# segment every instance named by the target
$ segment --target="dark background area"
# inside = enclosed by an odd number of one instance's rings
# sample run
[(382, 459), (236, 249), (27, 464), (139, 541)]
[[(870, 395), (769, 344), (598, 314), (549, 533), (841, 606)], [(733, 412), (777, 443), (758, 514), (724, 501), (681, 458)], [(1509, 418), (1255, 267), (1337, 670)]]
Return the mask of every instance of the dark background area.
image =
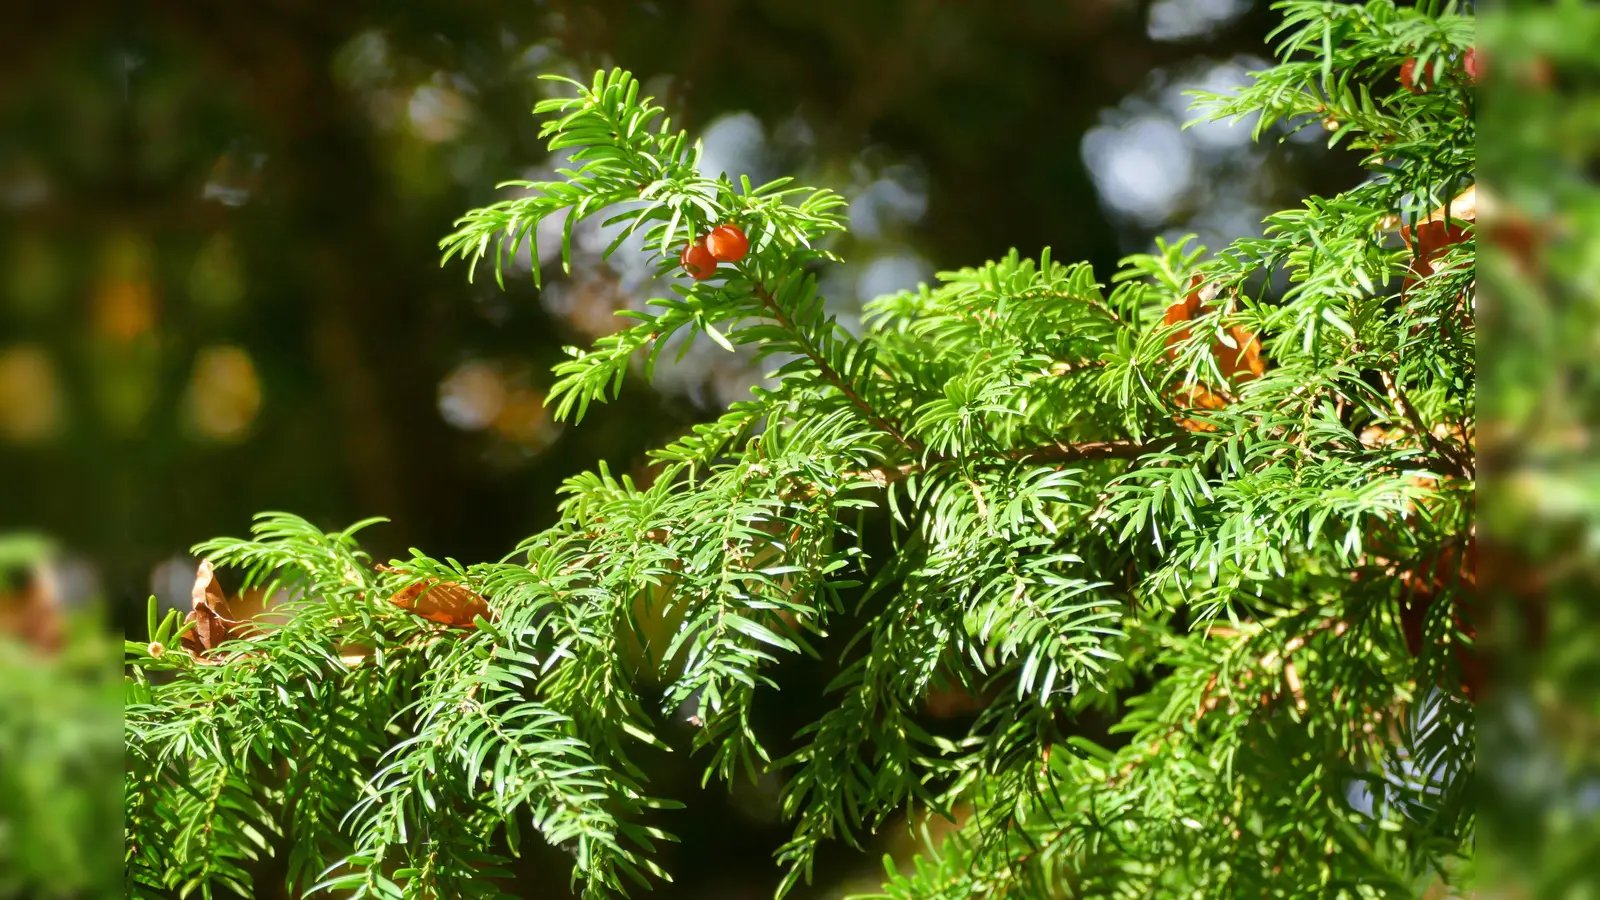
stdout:
[[(607, 460), (614, 471), (638, 470), (645, 450), (714, 413), (752, 377), (739, 361), (693, 353), (660, 390), (638, 382), (577, 425), (557, 426), (539, 411), (551, 363), (610, 327), (610, 313), (649, 298), (650, 281), (590, 253), (540, 295), (523, 269), (500, 291), (486, 272), (472, 285), (462, 264), (440, 267), (437, 243), (458, 214), (501, 197), (493, 185), (548, 165), (530, 109), (549, 87), (535, 77), (621, 64), (643, 78), (682, 126), (707, 132), (708, 154), (767, 178), (786, 173), (845, 192), (862, 227), (835, 248), (848, 259), (835, 299), (846, 312), (871, 288), (898, 289), (939, 271), (1051, 245), (1056, 259), (1089, 259), (1106, 281), (1123, 253), (1147, 249), (1154, 236), (1200, 230), (1212, 245), (1256, 226), (1262, 212), (1347, 186), (1355, 171), (1312, 138), (1256, 147), (1219, 132), (1177, 132), (1176, 90), (1260, 65), (1275, 14), (1249, 0), (806, 0), (655, 2), (265, 0), (230, 4), (160, 0), (109, 5), (28, 0), (0, 17), (0, 533), (34, 532), (59, 542), (69, 601), (103, 600), (116, 626), (141, 630), (146, 596), (183, 599), (194, 571), (186, 549), (206, 537), (244, 534), (255, 511), (288, 509), (332, 529), (375, 514), (393, 521), (365, 534), (374, 557), (385, 560), (414, 548), (467, 561), (498, 558), (553, 518), (558, 481)], [(777, 787), (764, 783), (729, 797), (717, 787), (670, 822), (685, 843), (668, 854), (679, 897), (768, 897), (778, 874), (770, 855), (788, 833), (771, 808)], [(818, 874), (818, 896), (832, 896), (843, 877), (875, 873), (878, 848)], [(794, 702), (774, 713), (773, 732), (791, 732), (816, 711)], [(699, 766), (680, 758), (662, 775), (692, 794)], [(784, 675), (799, 696), (818, 695), (821, 675), (799, 668)]]

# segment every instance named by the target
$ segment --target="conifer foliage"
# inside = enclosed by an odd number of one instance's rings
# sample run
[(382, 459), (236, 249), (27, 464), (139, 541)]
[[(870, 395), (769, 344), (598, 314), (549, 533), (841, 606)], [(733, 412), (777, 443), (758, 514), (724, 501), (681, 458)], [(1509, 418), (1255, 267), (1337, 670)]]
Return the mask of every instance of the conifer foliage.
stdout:
[[(252, 894), (256, 860), (281, 853), (296, 891), (391, 897), (505, 897), (504, 864), (531, 834), (568, 850), (587, 896), (612, 896), (671, 877), (653, 859), (672, 822), (638, 762), (672, 714), (688, 717), (709, 779), (778, 772), (794, 837), (778, 853), (782, 892), (805, 880), (824, 841), (855, 843), (904, 814), (929, 837), (914, 866), (889, 869), (884, 897), (1381, 897), (1470, 877), (1473, 698), (1473, 349), (1473, 19), (1454, 5), (1282, 3), (1277, 63), (1236, 94), (1198, 98), (1207, 116), (1252, 119), (1259, 138), (1311, 126), (1361, 155), (1370, 177), (1352, 190), (1270, 216), (1263, 234), (1210, 253), (1186, 240), (1129, 258), (1106, 287), (1086, 265), (1012, 255), (870, 303), (859, 334), (839, 325), (817, 287), (845, 202), (829, 191), (700, 175), (698, 146), (619, 69), (538, 106), (551, 151), (570, 154), (560, 178), (463, 217), (444, 252), (504, 279), (508, 259), (536, 249), (539, 222), (564, 215), (563, 266), (577, 221), (606, 216), (616, 253), (636, 233), (674, 287), (631, 325), (560, 363), (550, 403), (571, 422), (651, 370), (670, 338), (754, 347), (773, 377), (715, 421), (660, 449), (648, 486), (599, 470), (564, 485), (560, 521), (501, 561), (466, 565), (421, 554), (378, 566), (358, 546), (359, 525), (331, 535), (290, 514), (263, 515), (250, 539), (209, 541), (196, 551), (244, 588), (219, 630), (220, 590), (197, 584), (194, 626), (171, 617), (128, 648), (127, 876), (134, 896)], [(836, 671), (827, 712), (796, 736), (762, 734), (751, 711), (780, 700), (772, 674), (788, 659), (825, 653)], [(689, 278), (683, 248), (728, 224), (749, 240), (742, 257)], [(929, 722), (929, 698), (956, 691), (976, 710), (958, 731)], [(251, 592), (290, 598), (245, 627), (237, 610)], [(1113, 721), (1110, 739), (1086, 735), (1086, 721)]]

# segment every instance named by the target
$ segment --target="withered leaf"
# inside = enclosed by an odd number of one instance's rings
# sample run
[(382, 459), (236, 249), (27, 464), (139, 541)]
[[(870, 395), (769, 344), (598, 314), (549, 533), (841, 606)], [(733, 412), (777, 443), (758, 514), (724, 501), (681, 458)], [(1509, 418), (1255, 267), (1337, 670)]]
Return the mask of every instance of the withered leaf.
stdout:
[[(1180, 406), (1193, 410), (1218, 410), (1226, 407), (1227, 403), (1202, 385), (1179, 385), (1170, 396)], [(1210, 433), (1218, 430), (1216, 425), (1188, 417), (1179, 417), (1177, 423), (1187, 431)]]
[(195, 627), (186, 631), (182, 638), (182, 646), (197, 656), (202, 656), (234, 636), (230, 627), (233, 620), (233, 613), (221, 584), (216, 578), (214, 565), (208, 560), (201, 560), (191, 595), (193, 609), (185, 619)]
[(284, 595), (269, 596), (265, 588), (255, 587), (234, 595), (228, 602), (232, 612), (232, 623), (238, 632), (237, 637), (249, 638), (257, 635), (267, 628), (283, 625), (291, 616), (279, 608), (276, 600)]
[(483, 597), (459, 583), (429, 578), (409, 584), (392, 596), (391, 602), (424, 618), (453, 627), (474, 627), (474, 618), (480, 616), (488, 619), (491, 615), (490, 608)]
[[(1225, 378), (1231, 381), (1247, 381), (1262, 375), (1265, 370), (1265, 362), (1261, 355), (1259, 338), (1240, 326), (1229, 326), (1225, 332), (1226, 339), (1213, 341), (1212, 354)], [(1203, 285), (1203, 277), (1197, 274), (1191, 278), (1190, 291), (1184, 300), (1169, 306), (1164, 315), (1164, 324), (1171, 325), (1193, 320), (1215, 311), (1216, 285)], [(1190, 339), (1191, 330), (1183, 327), (1167, 337), (1168, 355), (1175, 355), (1177, 344)]]
[[(1225, 332), (1225, 338), (1212, 342), (1211, 353), (1225, 379), (1232, 382), (1246, 382), (1264, 374), (1265, 363), (1257, 336), (1242, 327), (1230, 325)], [(1190, 281), (1190, 292), (1184, 299), (1168, 307), (1164, 315), (1164, 323), (1169, 326), (1196, 319), (1215, 311), (1216, 285), (1204, 285), (1202, 276), (1197, 274)], [(1175, 386), (1171, 398), (1179, 404), (1194, 409), (1219, 409), (1227, 405), (1218, 395), (1204, 385), (1183, 383)], [(1175, 357), (1177, 345), (1191, 338), (1192, 331), (1186, 327), (1175, 331), (1165, 339), (1169, 357)], [(1214, 431), (1216, 426), (1180, 416), (1177, 423), (1188, 431)]]
[(1405, 289), (1413, 283), (1434, 273), (1433, 263), (1452, 246), (1464, 240), (1470, 226), (1476, 223), (1476, 186), (1468, 188), (1446, 205), (1435, 210), (1414, 226), (1402, 226), (1399, 233), (1407, 246), (1413, 250), (1414, 257), (1411, 268), (1411, 276), (1406, 280)]
[(1469, 700), (1475, 698), (1481, 683), (1482, 663), (1472, 643), (1477, 637), (1476, 622), (1480, 613), (1477, 601), (1477, 557), (1475, 537), (1469, 536), (1464, 544), (1446, 544), (1435, 556), (1407, 565), (1396, 565), (1397, 576), (1402, 585), (1399, 610), (1401, 627), (1408, 649), (1414, 657), (1422, 654), (1427, 637), (1426, 624), (1429, 608), (1437, 598), (1448, 593), (1452, 600), (1451, 617), (1454, 625), (1469, 641), (1452, 641), (1454, 655), (1460, 670), (1462, 690)]

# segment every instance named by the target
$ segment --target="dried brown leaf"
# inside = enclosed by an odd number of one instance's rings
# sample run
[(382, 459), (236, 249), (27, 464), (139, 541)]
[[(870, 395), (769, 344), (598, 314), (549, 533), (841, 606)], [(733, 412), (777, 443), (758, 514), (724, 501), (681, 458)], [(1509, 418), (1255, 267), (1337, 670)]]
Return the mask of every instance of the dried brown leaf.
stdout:
[(230, 628), (233, 618), (233, 613), (225, 592), (216, 577), (214, 564), (207, 560), (202, 560), (197, 569), (197, 576), (191, 592), (192, 609), (185, 621), (194, 625), (182, 636), (182, 645), (196, 656), (203, 656), (234, 636)]
[[(1230, 326), (1225, 331), (1224, 338), (1212, 342), (1211, 353), (1225, 379), (1231, 382), (1242, 383), (1261, 376), (1266, 368), (1258, 336), (1238, 326)], [(1194, 275), (1190, 283), (1190, 292), (1183, 300), (1168, 307), (1164, 314), (1164, 323), (1169, 326), (1193, 320), (1213, 312), (1217, 289), (1216, 285), (1204, 285), (1202, 276)], [(1192, 409), (1222, 409), (1227, 402), (1205, 385), (1184, 383), (1176, 386), (1171, 398), (1180, 405)], [(1175, 357), (1177, 345), (1192, 338), (1192, 331), (1185, 327), (1175, 331), (1165, 339), (1169, 357)], [(1178, 417), (1177, 424), (1192, 432), (1215, 432), (1215, 426), (1185, 417)]]
[(392, 596), (391, 602), (424, 618), (447, 626), (472, 628), (476, 617), (491, 618), (491, 611), (486, 601), (481, 595), (458, 583), (429, 578), (409, 584)]
[(1434, 273), (1433, 263), (1452, 246), (1463, 241), (1477, 217), (1476, 186), (1468, 188), (1446, 205), (1435, 210), (1414, 226), (1401, 226), (1400, 234), (1406, 245), (1414, 250), (1410, 276), (1403, 287), (1407, 290), (1416, 281)]

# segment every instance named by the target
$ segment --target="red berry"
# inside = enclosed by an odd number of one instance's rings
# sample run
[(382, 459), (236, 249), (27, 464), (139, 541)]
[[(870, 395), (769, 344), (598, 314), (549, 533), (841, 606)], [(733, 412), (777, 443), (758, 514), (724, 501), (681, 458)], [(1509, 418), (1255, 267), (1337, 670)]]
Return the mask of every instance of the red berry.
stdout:
[(681, 264), (688, 274), (696, 280), (703, 280), (711, 278), (715, 273), (717, 266), (717, 261), (707, 246), (705, 238), (697, 238), (684, 248), (680, 257)]
[(1475, 48), (1468, 48), (1463, 55), (1463, 66), (1468, 79), (1468, 83), (1472, 85), (1477, 85), (1479, 78), (1479, 68)]
[(1409, 58), (1402, 63), (1399, 76), (1402, 85), (1409, 91), (1415, 94), (1425, 93), (1431, 86), (1432, 78), (1428, 71), (1424, 69), (1422, 81), (1419, 83), (1416, 77), (1417, 62), (1415, 58)]
[(705, 241), (711, 254), (716, 260), (724, 262), (735, 262), (744, 258), (748, 250), (749, 242), (745, 232), (735, 224), (729, 223), (720, 226), (712, 230)]

